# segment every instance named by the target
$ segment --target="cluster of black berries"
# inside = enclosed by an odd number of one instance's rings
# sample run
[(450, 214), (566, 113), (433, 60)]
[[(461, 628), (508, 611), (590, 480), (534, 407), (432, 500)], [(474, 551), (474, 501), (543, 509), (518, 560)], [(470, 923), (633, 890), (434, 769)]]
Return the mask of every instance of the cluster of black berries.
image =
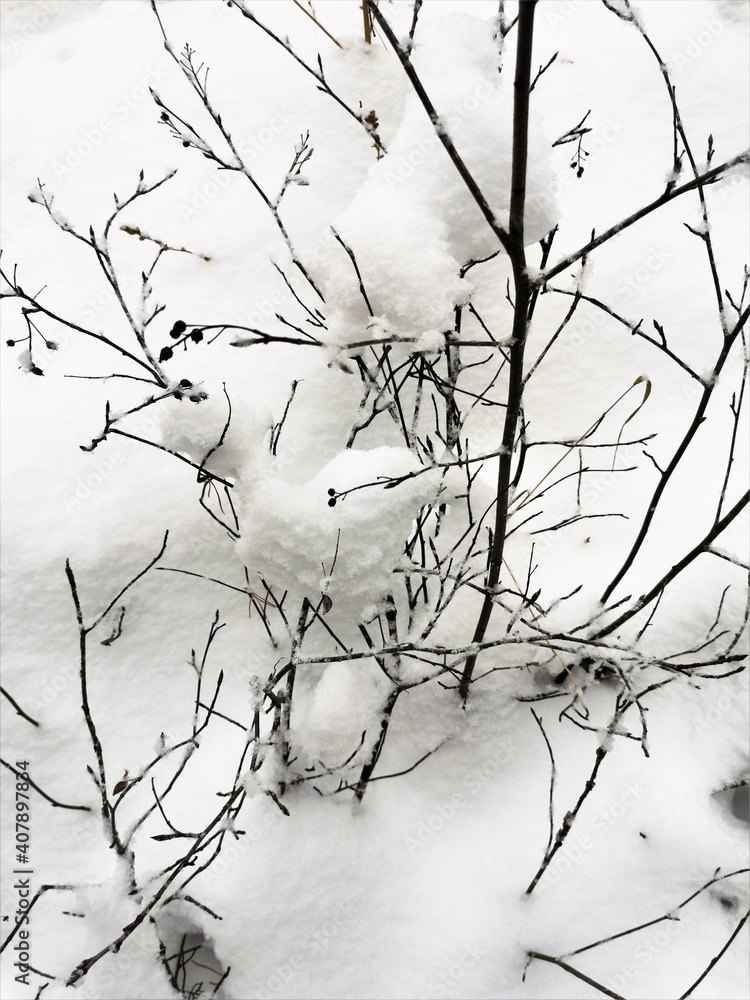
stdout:
[[(50, 351), (58, 351), (59, 346), (57, 342), (45, 340), (45, 347)], [(6, 346), (13, 347), (30, 339), (27, 337), (18, 341), (10, 339), (6, 341)]]
[[(36, 365), (31, 359), (30, 350), (29, 351), (29, 357), (27, 361), (21, 364), (21, 367), (29, 373), (38, 376), (44, 376), (43, 370)], [(31, 341), (30, 335), (19, 340), (10, 339), (6, 340), (6, 346), (13, 347), (28, 342), (30, 345)], [(45, 347), (50, 351), (57, 351), (59, 346), (56, 342), (49, 340), (45, 340)]]
[(178, 400), (182, 400), (186, 396), (191, 402), (199, 403), (208, 398), (208, 394), (204, 391), (198, 388), (187, 379), (182, 379), (178, 384), (178, 388), (172, 392), (173, 397)]
[(187, 350), (187, 342), (200, 343), (203, 339), (203, 332), (198, 329), (194, 329), (187, 334), (187, 325), (181, 320), (177, 320), (173, 326), (169, 335), (176, 342), (173, 347), (168, 346), (163, 348), (159, 356), (160, 363), (170, 360), (173, 357), (174, 349), (182, 345)]

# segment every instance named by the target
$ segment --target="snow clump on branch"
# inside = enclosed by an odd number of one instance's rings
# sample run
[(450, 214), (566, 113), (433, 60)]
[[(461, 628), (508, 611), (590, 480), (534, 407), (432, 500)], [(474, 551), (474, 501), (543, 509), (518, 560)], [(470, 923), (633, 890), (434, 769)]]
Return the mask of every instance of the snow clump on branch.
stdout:
[[(388, 143), (388, 154), (371, 164), (365, 180), (346, 209), (332, 223), (355, 256), (372, 313), (388, 323), (393, 336), (415, 339), (409, 350), (420, 351), (420, 336), (428, 333), (427, 351), (435, 342), (429, 331), (452, 329), (454, 308), (469, 301), (474, 286), (458, 275), (462, 264), (497, 251), (498, 242), (456, 171), (419, 99), (410, 92), (404, 102), (400, 123)], [(412, 60), (449, 136), (483, 192), (498, 221), (507, 229), (511, 186), (513, 91), (512, 68), (498, 74), (492, 21), (457, 13), (423, 26)], [(327, 339), (336, 346), (362, 339), (370, 316), (351, 261), (343, 250), (329, 255), (323, 265), (322, 285), (329, 306)], [(557, 221), (550, 143), (544, 135), (540, 119), (533, 115), (530, 122), (527, 191), (526, 241), (529, 246), (550, 231)], [(462, 59), (451, 58), (460, 51)]]

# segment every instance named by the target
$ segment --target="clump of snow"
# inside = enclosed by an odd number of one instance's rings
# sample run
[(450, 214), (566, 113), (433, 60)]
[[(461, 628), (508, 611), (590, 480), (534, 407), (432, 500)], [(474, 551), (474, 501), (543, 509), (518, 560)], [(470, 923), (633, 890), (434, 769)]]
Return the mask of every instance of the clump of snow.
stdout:
[(377, 719), (384, 700), (384, 678), (359, 662), (349, 663), (332, 663), (326, 666), (322, 675), (315, 685), (311, 695), (293, 715), (293, 729), (295, 738), (310, 757), (322, 761), (329, 767), (342, 763), (356, 748), (364, 731), (373, 731), (373, 719)]
[[(746, 878), (731, 877), (680, 910), (674, 908), (713, 876), (747, 866), (747, 830), (714, 795), (747, 775), (747, 672), (714, 682), (697, 671), (647, 695), (648, 760), (631, 738), (641, 730), (636, 706), (610, 738), (606, 733), (618, 681), (600, 681), (564, 652), (524, 643), (483, 652), (465, 712), (451, 683), (427, 683), (400, 694), (375, 778), (358, 815), (350, 811), (351, 791), (320, 798), (311, 783), (286, 784), (286, 816), (267, 793), (290, 778), (277, 741), (262, 742), (262, 769), (245, 776), (241, 812), (215, 830), (227, 834), (218, 858), (183, 871), (122, 947), (104, 955), (74, 991), (63, 984), (77, 963), (115, 940), (161, 887), (186, 842), (151, 840), (170, 831), (145, 778), (131, 797), (154, 812), (135, 842), (137, 897), (128, 870), (103, 837), (97, 792), (85, 765), (95, 762), (82, 720), (75, 621), (62, 567), (71, 556), (88, 618), (155, 553), (150, 540), (169, 526), (172, 563), (245, 586), (225, 534), (196, 507), (195, 479), (160, 473), (183, 463), (119, 438), (70, 471), (92, 419), (69, 381), (20, 377), (11, 351), (3, 373), (4, 457), (17, 500), (5, 511), (7, 688), (41, 724), (34, 728), (2, 700), (8, 748), (30, 756), (41, 789), (93, 811), (57, 809), (32, 792), (33, 890), (45, 883), (91, 886), (43, 896), (32, 915), (34, 968), (31, 989), (15, 980), (13, 946), (4, 953), (3, 996), (172, 997), (155, 934), (201, 927), (216, 946), (203, 982), (233, 969), (217, 996), (577, 997), (584, 987), (561, 967), (528, 959), (529, 949), (564, 956), (608, 934), (643, 929), (571, 958), (571, 964), (622, 996), (672, 996), (683, 991), (720, 954), (695, 996), (747, 997), (747, 944), (740, 935), (722, 952), (747, 905)], [(334, 346), (372, 335), (414, 337), (409, 350), (437, 349), (459, 300), (503, 297), (504, 278), (488, 294), (477, 276), (508, 264), (498, 259), (458, 280), (458, 266), (495, 244), (387, 47), (348, 42), (362, 28), (359, 5), (316, 0), (315, 11), (346, 46), (341, 53), (295, 5), (255, 0), (252, 9), (287, 26), (296, 48), (301, 24), (353, 107), (376, 111), (387, 154), (378, 160), (369, 138), (276, 47), (223, 4), (159, 0), (179, 39), (220, 40), (210, 79), (231, 68), (221, 109), (259, 169), (282, 181), (299, 125), (318, 142), (306, 190), (292, 190), (282, 207), (291, 230), (328, 234), (315, 275), (326, 289)], [(293, 630), (302, 595), (331, 597), (325, 622), (356, 628), (409, 565), (401, 550), (420, 504), (439, 497), (453, 506), (437, 541), (446, 552), (466, 512), (466, 474), (433, 470), (389, 490), (369, 486), (328, 507), (329, 492), (420, 469), (403, 447), (343, 452), (362, 388), (359, 378), (325, 366), (319, 350), (268, 347), (219, 358), (219, 343), (179, 357), (210, 397), (199, 405), (169, 400), (123, 421), (137, 430), (161, 410), (161, 441), (199, 464), (221, 436), (228, 412), (219, 365), (233, 401), (233, 422), (209, 467), (234, 479), (242, 535), (236, 552), (283, 593)], [(0, 1), (6, 62), (7, 247), (50, 295), (71, 294), (59, 309), (110, 333), (110, 316), (55, 240), (73, 241), (25, 199), (28, 185), (47, 169), (84, 200), (87, 220), (123, 174), (190, 161), (179, 215), (216, 236), (237, 270), (213, 270), (205, 285), (157, 272), (153, 287), (170, 307), (193, 295), (201, 318), (225, 320), (228, 299), (269, 318), (287, 308), (254, 287), (254, 261), (279, 253), (263, 227), (264, 206), (234, 202), (202, 156), (178, 147), (166, 155), (145, 129), (154, 116), (143, 79), (159, 79), (181, 109), (180, 75), (163, 50), (148, 4), (106, 1), (86, 25), (56, 25), (95, 3)], [(112, 782), (189, 736), (196, 703), (189, 658), (218, 606), (226, 625), (208, 657), (202, 695), (207, 703), (220, 669), (225, 682), (199, 748), (163, 806), (180, 829), (201, 829), (228, 793), (268, 676), (290, 653), (282, 622), (269, 610), (274, 646), (243, 595), (203, 580), (154, 571), (127, 593), (123, 637), (104, 647), (91, 636), (90, 701)], [(568, 51), (533, 92), (535, 104), (550, 95), (558, 135), (593, 105), (602, 122), (612, 113), (615, 155), (569, 185), (557, 254), (573, 249), (616, 208), (618, 191), (643, 204), (660, 190), (671, 156), (671, 110), (665, 100), (661, 127), (647, 115), (616, 116), (661, 80), (637, 33), (596, 4), (538, 5), (535, 54)], [(528, 559), (527, 508), (517, 504), (503, 570), (493, 624), (500, 636), (516, 605), (504, 589), (533, 571), (541, 605), (558, 602), (538, 625), (554, 632), (593, 617), (625, 531), (635, 532), (645, 500), (642, 477), (626, 496), (600, 453), (585, 456), (580, 502), (573, 477), (544, 497), (549, 523), (580, 513), (623, 511), (632, 519), (589, 521), (534, 536), (534, 559)], [(413, 56), (443, 123), (502, 218), (507, 209), (512, 59), (498, 78), (490, 25), (465, 16), (470, 0), (429, 0), (420, 13)], [(562, 335), (526, 395), (532, 436), (574, 439), (659, 352), (621, 329), (620, 342), (592, 308)], [(292, 770), (307, 777), (304, 758), (335, 767), (364, 741), (342, 778), (356, 778), (380, 731), (386, 677), (364, 657), (346, 664), (301, 663), (291, 712)], [(706, 272), (681, 257), (677, 284), (666, 270), (617, 285), (673, 247), (635, 227), (598, 256), (591, 291), (636, 320), (655, 314), (695, 352), (695, 371), (712, 371), (699, 288), (716, 312)], [(736, 3), (644, 4), (643, 16), (665, 32), (664, 54), (680, 57), (709, 24), (722, 29), (687, 68), (711, 81), (682, 108), (704, 135), (717, 124), (746, 140), (742, 101), (721, 101), (741, 72), (731, 44), (747, 41)], [(707, 555), (693, 576), (672, 585), (637, 650), (623, 649), (623, 668), (637, 692), (640, 663), (709, 635), (721, 599), (715, 634), (744, 620), (740, 567)], [(600, 746), (608, 755), (568, 837), (530, 899), (523, 892), (542, 860), (549, 830), (549, 752), (523, 698), (542, 695), (535, 707), (555, 754), (554, 827), (576, 805)], [(537, 237), (556, 214), (543, 183), (549, 151), (533, 125), (528, 235)], [(708, 190), (715, 233), (742, 216), (747, 178), (745, 165)], [(662, 437), (689, 421), (693, 399), (679, 384), (641, 414)], [(470, 651), (480, 594), (460, 595), (440, 623), (441, 640)], [(674, 492), (667, 515), (685, 540), (696, 528), (695, 499), (709, 485), (699, 476)], [(472, 456), (496, 451), (503, 414), (476, 406), (468, 432)], [(661, 539), (631, 579), (638, 595), (674, 563)], [(263, 72), (269, 95), (238, 84), (235, 35)], [(560, 452), (529, 449), (522, 488), (547, 477)], [(2, 842), (14, 837), (13, 777), (3, 768)], [(494, 500), (496, 462), (471, 492), (475, 516)], [(540, 298), (531, 335), (548, 336), (559, 321), (548, 296)], [(58, 496), (62, 484), (85, 471), (89, 497), (70, 507)], [(331, 221), (356, 255), (375, 318), (367, 310), (351, 260), (327, 229)], [(300, 382), (274, 457), (268, 449), (293, 379)], [(153, 200), (154, 230), (172, 243), (167, 197)], [(412, 3), (382, 5), (402, 38), (409, 28)], [(720, 552), (732, 556), (745, 540), (745, 524), (720, 538)], [(10, 33), (5, 9), (25, 6), (28, 31)], [(10, 877), (3, 880), (3, 913), (12, 915), (20, 902)], [(387, 415), (363, 441), (397, 440)], [(114, 414), (127, 411), (121, 384), (106, 382)], [(430, 668), (422, 660), (403, 658), (403, 679)], [(589, 719), (593, 733), (558, 719), (569, 702), (568, 718)], [(318, 621), (300, 653), (317, 655)], [(668, 302), (663, 317), (648, 297), (659, 288)], [(154, 787), (163, 795), (170, 772), (159, 764)], [(169, 898), (188, 879), (193, 902)], [(79, 86), (96, 61), (99, 87)], [(471, 8), (494, 15), (498, 4), (488, 0)], [(219, 227), (207, 220), (226, 197)], [(425, 622), (417, 607), (411, 638)]]
[(166, 399), (157, 410), (160, 442), (172, 451), (185, 454), (195, 463), (200, 464), (211, 452), (207, 467), (220, 477), (235, 476), (241, 466), (248, 464), (258, 451), (268, 450), (268, 437), (273, 421), (270, 413), (244, 399), (232, 401), (232, 416), (222, 444), (218, 447), (229, 413), (227, 401), (220, 388), (213, 386), (208, 398), (193, 406), (186, 400)]
[[(511, 186), (511, 145), (513, 106), (512, 76), (506, 71), (498, 75), (494, 23), (462, 13), (445, 16), (424, 27), (412, 59), (457, 150), (480, 187), (499, 222), (507, 229)], [(431, 208), (446, 223), (450, 245), (463, 262), (498, 250), (497, 241), (436, 137), (422, 105), (413, 95), (407, 106), (396, 152), (408, 161), (415, 149), (423, 153), (430, 143), (426, 169), (415, 168), (405, 179), (405, 198), (415, 198)], [(531, 110), (529, 126), (525, 235), (527, 245), (538, 242), (557, 222), (557, 205), (550, 191), (554, 188), (550, 147), (539, 117)], [(399, 177), (398, 167), (393, 163), (388, 169)], [(461, 60), (451, 57), (461, 51)]]
[[(444, 223), (426, 205), (406, 199), (384, 197), (379, 177), (372, 192), (369, 183), (361, 190), (350, 207), (336, 222), (337, 229), (355, 254), (373, 312), (387, 322), (393, 335), (406, 338), (419, 337), (423, 331), (450, 328), (456, 302), (468, 300), (472, 285), (458, 276), (461, 261), (452, 255)], [(368, 338), (368, 312), (350, 259), (342, 248), (340, 254), (331, 256), (326, 268), (324, 292), (331, 305), (328, 315), (326, 340), (333, 345), (343, 345)]]
[[(301, 485), (292, 482), (276, 469), (272, 458), (258, 458), (240, 471), (236, 501), (242, 534), (237, 544), (237, 552), (256, 580), (258, 572), (281, 595), (286, 590), (293, 596), (319, 600), (321, 576), (329, 573), (328, 594), (337, 613), (345, 611), (356, 618), (392, 589), (392, 570), (401, 557), (404, 540), (421, 506), (435, 499), (439, 473), (431, 470), (386, 490), (377, 480), (381, 476), (399, 478), (422, 469), (414, 455), (405, 448), (383, 446), (370, 450), (347, 450), (338, 454), (311, 479)], [(329, 506), (329, 490), (344, 492), (367, 483), (375, 484), (365, 489), (358, 489)]]
[[(373, 314), (387, 319), (394, 334), (405, 337), (420, 336), (424, 331), (452, 329), (454, 307), (469, 300), (474, 286), (458, 275), (462, 264), (498, 250), (498, 241), (455, 169), (419, 99), (411, 92), (405, 99), (402, 119), (385, 156), (371, 165), (366, 178), (346, 210), (334, 220), (334, 226), (355, 255)], [(510, 196), (513, 89), (508, 77), (497, 74), (497, 52), (492, 23), (466, 14), (454, 14), (429, 23), (421, 31), (412, 59), (445, 129), (478, 184), (500, 224), (507, 228)], [(328, 256), (323, 268), (324, 291), (331, 305), (328, 336), (332, 344), (342, 345), (360, 338), (368, 313), (352, 263), (344, 249)], [(527, 245), (540, 240), (557, 222), (550, 151), (539, 119), (532, 114), (530, 122), (525, 230)], [(460, 50), (461, 60), (450, 56)]]

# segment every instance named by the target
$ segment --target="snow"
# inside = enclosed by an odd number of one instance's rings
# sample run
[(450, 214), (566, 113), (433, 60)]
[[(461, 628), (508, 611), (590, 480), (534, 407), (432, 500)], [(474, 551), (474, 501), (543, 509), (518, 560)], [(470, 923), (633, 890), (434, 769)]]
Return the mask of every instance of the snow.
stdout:
[[(439, 472), (432, 470), (389, 488), (374, 480), (367, 490), (360, 487), (370, 479), (371, 469), (392, 482), (422, 469), (409, 449), (385, 446), (366, 451), (353, 448), (339, 453), (308, 482), (292, 484), (274, 471), (274, 458), (268, 455), (264, 464), (250, 462), (238, 471), (237, 500), (241, 522), (251, 526), (237, 543), (238, 555), (251, 572), (266, 580), (276, 592), (288, 591), (295, 606), (304, 595), (316, 595), (322, 574), (328, 576), (327, 593), (336, 608), (336, 616), (356, 620), (374, 615), (376, 606), (392, 587), (392, 570), (401, 557), (404, 538), (421, 507), (437, 498)], [(326, 509), (331, 489), (342, 495), (334, 508)], [(388, 524), (388, 533), (384, 536), (383, 525)]]
[[(528, 952), (557, 956), (624, 998), (680, 996), (724, 947), (749, 905), (747, 820), (732, 813), (725, 791), (749, 780), (747, 670), (719, 680), (673, 674), (652, 664), (710, 658), (744, 620), (748, 511), (670, 585), (644, 635), (645, 612), (607, 638), (607, 648), (505, 641), (481, 653), (465, 710), (454, 687), (471, 645), (480, 596), (463, 587), (440, 617), (419, 602), (406, 622), (402, 582), (418, 563), (403, 547), (426, 506), (425, 531), (459, 569), (468, 505), (456, 445), (439, 441), (427, 397), (417, 429), (423, 452), (386, 410), (368, 424), (359, 365), (374, 362), (368, 341), (391, 341), (390, 366), (439, 365), (457, 307), (464, 307), (462, 336), (489, 346), (461, 351), (464, 364), (494, 359), (460, 373), (470, 458), (498, 453), (504, 409), (476, 401), (505, 398), (503, 379), (488, 391), (499, 349), (510, 347), (509, 263), (503, 253), (460, 274), (461, 267), (499, 249), (393, 54), (379, 38), (365, 45), (359, 4), (316, 0), (313, 10), (341, 48), (290, 2), (255, 0), (248, 8), (307, 60), (354, 111), (374, 112), (383, 149), (275, 42), (219, 0), (158, 0), (174, 55), (189, 41), (209, 68), (209, 95), (325, 299), (325, 330), (312, 320), (321, 303), (296, 268), (273, 219), (247, 178), (200, 155), (207, 137), (237, 166), (172, 57), (146, 0), (1, 0), (3, 266), (54, 313), (133, 349), (130, 329), (91, 249), (72, 237), (94, 225), (98, 250), (110, 249), (133, 313), (157, 245), (133, 232), (190, 252), (165, 253), (147, 283), (164, 309), (147, 334), (157, 357), (173, 325), (223, 324), (164, 363), (170, 393), (185, 379), (208, 399), (171, 398), (124, 417), (122, 427), (193, 462), (112, 433), (92, 452), (80, 450), (103, 432), (106, 402), (114, 418), (139, 405), (154, 388), (112, 374), (137, 371), (100, 343), (37, 314), (33, 350), (17, 303), (3, 301), (2, 428), (3, 687), (35, 721), (35, 727), (2, 698), (3, 761), (27, 761), (30, 778), (69, 810), (30, 792), (32, 891), (51, 884), (30, 915), (31, 985), (18, 981), (16, 937), (2, 957), (2, 996), (174, 998), (231, 970), (218, 997), (583, 998), (602, 992)], [(552, 635), (584, 620), (613, 621), (598, 599), (630, 548), (646, 504), (712, 375), (722, 335), (703, 238), (711, 235), (722, 281), (739, 302), (747, 250), (747, 165), (707, 187), (708, 227), (693, 195), (662, 208), (552, 280), (553, 287), (598, 299), (657, 340), (653, 319), (701, 381), (585, 299), (527, 383), (523, 413), (533, 442), (514, 503), (490, 638), (528, 637), (529, 620)], [(548, 267), (690, 174), (673, 175), (671, 106), (657, 64), (629, 17), (646, 27), (671, 71), (697, 164), (713, 136), (713, 166), (748, 147), (749, 5), (741, 0), (608, 5), (552, 0), (537, 7), (532, 75), (559, 53), (533, 89), (526, 224), (528, 276), (537, 283), (546, 270), (535, 244), (559, 223)], [(498, 73), (497, 4), (489, 0), (424, 0), (411, 56), (441, 121), (504, 226), (509, 206), (515, 29), (508, 36)], [(717, 384), (708, 416), (654, 519), (653, 537), (611, 600), (644, 594), (710, 526), (724, 469), (743, 352), (735, 350)], [(99, 765), (81, 709), (78, 630), (64, 563), (70, 559), (87, 627), (158, 552), (168, 528), (167, 552), (88, 636), (88, 692), (110, 789), (148, 769), (117, 805), (121, 833), (149, 814), (133, 837), (133, 867), (106, 844), (95, 782)], [(112, 944), (158, 890), (191, 840), (152, 838), (207, 827), (237, 782), (246, 794), (239, 815), (220, 817), (221, 853), (176, 895), (195, 867), (185, 867), (137, 929), (72, 987), (65, 984), (77, 964)], [(291, 661), (291, 640), (302, 614), (313, 624), (302, 645), (289, 724), (294, 782), (271, 728), (264, 686)], [(732, 1000), (749, 993), (747, 926), (691, 996)], [(2, 768), (3, 941), (19, 907), (13, 775)], [(527, 699), (532, 701), (555, 757), (554, 831), (585, 789), (598, 750), (605, 753), (596, 783), (533, 893), (526, 893), (549, 842), (550, 753)], [(528, 371), (565, 315), (572, 298), (548, 291), (538, 298), (526, 352)], [(620, 678), (637, 685), (642, 677), (671, 681), (611, 726)], [(474, 517), (493, 506), (498, 464), (488, 459), (471, 486)], [(747, 425), (740, 420), (726, 507), (746, 488)], [(180, 993), (158, 956), (176, 954), (184, 937), (196, 951)], [(125, 208), (104, 244), (102, 228), (118, 200), (178, 169), (166, 184)], [(296, 336), (281, 315), (324, 344), (235, 346), (253, 335)], [(551, 146), (587, 112), (583, 176), (570, 167), (577, 143)], [(351, 793), (389, 717), (386, 743), (362, 803)], [(380, 7), (402, 43), (408, 36), (414, 5), (401, 0)], [(581, 436), (612, 406), (593, 440), (656, 438), (598, 452)], [(165, 129), (149, 90), (189, 124)], [(659, 917), (663, 921), (579, 954), (584, 946)], [(211, 472), (234, 486), (195, 484), (208, 453)], [(520, 604), (533, 542), (532, 606)], [(389, 594), (400, 600), (397, 635), (388, 632)], [(293, 173), (307, 130), (313, 154)], [(576, 489), (578, 450), (592, 470)], [(402, 651), (413, 642), (435, 651), (416, 658)], [(377, 664), (361, 631), (387, 652)], [(584, 513), (567, 528), (531, 534)], [(283, 604), (290, 635), (266, 588)], [(275, 263), (308, 307), (296, 303)], [(262, 735), (253, 764), (256, 711)]]
[[(386, 317), (393, 334), (418, 338), (425, 331), (449, 328), (455, 305), (469, 300), (471, 283), (456, 277), (462, 263), (494, 253), (495, 240), (441, 145), (420, 100), (411, 92), (406, 98), (397, 130), (387, 144), (388, 154), (373, 164), (352, 202), (333, 224), (355, 252), (366, 285), (374, 288), (372, 306), (375, 316)], [(492, 22), (450, 13), (425, 27), (414, 50), (413, 62), (435, 104), (441, 109), (442, 122), (501, 224), (507, 228), (510, 187), (512, 88), (496, 74), (497, 53)], [(534, 117), (530, 136), (528, 185), (531, 208), (526, 221), (526, 235), (530, 245), (550, 230), (556, 221), (554, 203), (542, 196), (552, 185), (550, 154), (539, 120)], [(329, 260), (325, 276), (325, 288), (338, 294), (330, 320), (330, 339), (345, 344), (367, 319), (350, 261), (342, 253)], [(469, 59), (456, 60), (450, 56), (456, 50), (471, 54)]]

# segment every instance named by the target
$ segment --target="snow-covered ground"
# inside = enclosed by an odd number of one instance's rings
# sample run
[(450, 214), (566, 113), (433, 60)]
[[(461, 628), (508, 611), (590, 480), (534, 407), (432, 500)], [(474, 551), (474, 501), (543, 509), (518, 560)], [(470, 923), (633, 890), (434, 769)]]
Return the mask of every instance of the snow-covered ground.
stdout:
[[(469, 702), (435, 680), (402, 693), (374, 776), (409, 773), (373, 783), (358, 808), (334, 777), (286, 788), (280, 810), (275, 760), (243, 779), (246, 797), (217, 859), (174, 900), (188, 868), (116, 953), (106, 953), (74, 987), (64, 985), (78, 963), (108, 947), (156, 894), (186, 840), (166, 839), (167, 821), (156, 809), (133, 840), (134, 873), (103, 835), (94, 751), (81, 707), (79, 637), (65, 560), (69, 560), (88, 625), (170, 540), (160, 564), (137, 582), (88, 640), (88, 694), (110, 790), (193, 733), (197, 673), (215, 614), (223, 625), (207, 651), (202, 701), (209, 704), (223, 671), (215, 715), (164, 807), (174, 830), (202, 831), (230, 790), (252, 718), (254, 685), (290, 656), (278, 616), (267, 615), (281, 642), (274, 648), (246, 596), (210, 580), (263, 594), (262, 575), (296, 618), (304, 596), (331, 602), (327, 620), (349, 648), (365, 649), (358, 627), (382, 609), (415, 514), (436, 498), (442, 475), (433, 469), (391, 490), (363, 489), (328, 507), (328, 493), (421, 469), (386, 413), (346, 445), (362, 394), (353, 342), (366, 336), (413, 338), (393, 350), (394, 366), (416, 351), (433, 358), (458, 304), (471, 303), (501, 342), (511, 333), (503, 258), (459, 276), (461, 265), (497, 249), (385, 40), (363, 41), (362, 12), (355, 0), (315, 0), (314, 12), (338, 46), (292, 0), (255, 0), (247, 6), (313, 64), (320, 51), (329, 85), (356, 109), (376, 109), (382, 158), (364, 130), (275, 42), (220, 0), (157, 0), (161, 19), (177, 54), (188, 41), (209, 70), (208, 92), (260, 185), (276, 193), (306, 132), (315, 152), (283, 195), (283, 223), (325, 300), (325, 346), (231, 346), (231, 332), (164, 361), (170, 380), (200, 384), (208, 400), (170, 399), (133, 415), (123, 427), (198, 462), (221, 437), (230, 398), (233, 420), (209, 468), (232, 483), (241, 536), (235, 540), (199, 505), (195, 468), (130, 438), (111, 435), (93, 451), (80, 450), (103, 430), (107, 400), (116, 414), (137, 405), (150, 391), (134, 380), (86, 378), (139, 370), (104, 345), (36, 314), (30, 317), (58, 348), (34, 350), (35, 377), (23, 343), (2, 347), (3, 687), (38, 726), (2, 698), (3, 757), (68, 809), (30, 792), (30, 852), (19, 854), (14, 774), (2, 769), (2, 941), (13, 928), (25, 892), (51, 885), (2, 955), (2, 996), (21, 997), (176, 998), (158, 951), (201, 945), (187, 964), (183, 996), (199, 981), (222, 997), (562, 998), (682, 996), (724, 947), (748, 910), (747, 672), (712, 681), (681, 675), (646, 700), (649, 757), (637, 739), (617, 738), (562, 847), (531, 894), (525, 893), (545, 854), (549, 825), (550, 755), (526, 698), (565, 691), (565, 697), (534, 704), (555, 757), (554, 830), (583, 792), (612, 711), (614, 682), (592, 683), (580, 667), (557, 686), (524, 645), (484, 652)], [(38, 202), (38, 181), (63, 225), (100, 234), (114, 201), (178, 168), (175, 177), (125, 210), (110, 239), (125, 298), (134, 307), (157, 245), (132, 230), (190, 252), (166, 253), (153, 276), (154, 301), (165, 305), (148, 338), (157, 355), (174, 323), (225, 323), (289, 335), (277, 313), (313, 331), (272, 262), (294, 273), (277, 225), (248, 180), (181, 146), (161, 120), (151, 92), (203, 135), (212, 123), (168, 52), (147, 0), (0, 0), (2, 75), (2, 269), (55, 314), (137, 350), (92, 249), (62, 230)], [(575, 440), (642, 375), (651, 381), (648, 401), (637, 385), (609, 418), (603, 440), (657, 438), (619, 451), (616, 476), (611, 448), (576, 496), (575, 478), (548, 493), (545, 526), (575, 515), (623, 512), (533, 537), (534, 522), (510, 536), (505, 570), (523, 580), (533, 550), (543, 605), (583, 587), (546, 622), (557, 630), (585, 621), (628, 550), (658, 478), (694, 413), (698, 382), (657, 348), (590, 304), (582, 306), (529, 381), (524, 406), (533, 441)], [(529, 244), (559, 224), (550, 264), (661, 194), (672, 166), (672, 111), (656, 61), (635, 29), (594, 0), (542, 0), (536, 10), (534, 72), (559, 53), (532, 91), (528, 223)], [(722, 337), (703, 239), (697, 197), (687, 194), (594, 252), (580, 288), (653, 336), (658, 321), (674, 350), (701, 378), (711, 373)], [(459, 149), (504, 223), (510, 191), (513, 30), (498, 77), (493, 0), (424, 0), (415, 34), (414, 63)], [(683, 124), (702, 164), (710, 132), (716, 165), (748, 148), (750, 4), (742, 0), (649, 0), (637, 8), (675, 83)], [(711, 526), (721, 488), (743, 356), (733, 351), (705, 423), (657, 512), (652, 538), (614, 596), (645, 593)], [(290, 724), (299, 767), (335, 767), (355, 752), (351, 782), (376, 738), (388, 686), (377, 664), (365, 658), (300, 666)], [(743, 622), (747, 573), (733, 561), (703, 554), (668, 589), (637, 656), (673, 657)], [(718, 273), (738, 303), (748, 254), (748, 167), (706, 189)], [(749, 995), (747, 924), (690, 996), (731, 1000)], [(174, 774), (169, 756), (118, 805), (121, 830), (138, 819)], [(481, 599), (463, 594), (431, 638), (447, 648), (470, 642)], [(526, 358), (537, 359), (570, 302), (552, 294), (539, 298)], [(498, 450), (502, 409), (477, 406), (468, 425), (474, 455)], [(731, 506), (747, 487), (747, 395), (726, 499)], [(446, 477), (444, 546), (462, 524), (464, 479)], [(732, 559), (747, 560), (747, 509), (716, 543)], [(583, 176), (569, 166), (576, 144), (550, 145), (588, 113)], [(544, 480), (560, 451), (530, 449), (523, 487)], [(401, 0), (379, 5), (401, 39), (409, 33), (414, 4)], [(21, 341), (27, 330), (17, 302), (3, 302), (3, 341)], [(477, 510), (491, 504), (497, 473), (492, 459), (473, 485)], [(591, 717), (594, 733), (557, 718), (577, 694)], [(355, 251), (370, 297), (371, 323), (350, 260), (329, 227)], [(313, 659), (336, 649), (321, 626), (302, 650)], [(217, 490), (205, 502), (228, 522), (227, 497)], [(476, 394), (488, 381), (481, 367), (460, 384)], [(645, 928), (575, 956), (572, 952), (641, 925)], [(273, 456), (268, 444), (297, 383)], [(624, 665), (636, 643), (626, 628), (619, 643)], [(529, 952), (559, 958), (597, 985)], [(572, 291), (579, 264), (555, 280)], [(484, 336), (467, 312), (465, 336)]]

